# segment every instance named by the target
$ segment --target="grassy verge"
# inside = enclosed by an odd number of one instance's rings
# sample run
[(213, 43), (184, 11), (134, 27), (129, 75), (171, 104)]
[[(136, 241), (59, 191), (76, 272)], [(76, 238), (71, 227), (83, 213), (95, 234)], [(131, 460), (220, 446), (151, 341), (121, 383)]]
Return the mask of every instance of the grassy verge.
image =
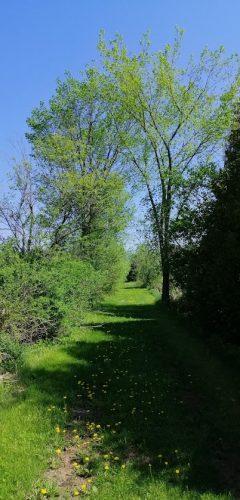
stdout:
[(219, 360), (213, 358), (200, 341), (195, 339), (175, 318), (155, 304), (155, 297), (149, 291), (131, 286), (120, 290), (104, 304), (101, 311), (87, 313), (85, 327), (73, 330), (69, 338), (54, 346), (36, 346), (26, 351), (25, 361), (21, 376), (21, 385), (13, 383), (2, 390), (0, 454), (1, 485), (0, 498), (32, 498), (57, 495), (59, 491), (49, 484), (44, 472), (47, 468), (62, 469), (68, 447), (75, 450), (69, 465), (80, 479), (79, 488), (60, 490), (63, 499), (83, 494), (100, 499), (163, 499), (176, 498), (197, 499), (236, 498), (239, 492), (239, 429), (238, 382)]

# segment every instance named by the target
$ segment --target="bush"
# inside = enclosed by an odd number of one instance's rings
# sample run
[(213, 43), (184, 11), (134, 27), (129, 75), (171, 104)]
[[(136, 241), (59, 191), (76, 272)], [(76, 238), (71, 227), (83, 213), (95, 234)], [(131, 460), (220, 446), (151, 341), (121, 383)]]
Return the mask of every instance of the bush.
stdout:
[(63, 319), (69, 317), (80, 318), (84, 310), (101, 300), (106, 287), (104, 275), (99, 271), (94, 270), (90, 263), (81, 261), (65, 253), (52, 254), (47, 256), (37, 255), (27, 260), (9, 247), (1, 246), (0, 255), (0, 327), (13, 341), (24, 342), (34, 342), (40, 339), (52, 338), (58, 331)]
[(57, 306), (52, 288), (51, 279), (51, 272), (42, 265), (42, 260), (39, 258), (30, 262), (23, 258), (16, 252), (7, 247), (2, 247), (0, 251), (0, 315), (1, 329), (8, 334), (13, 339), (20, 341), (32, 342), (40, 338), (46, 338), (53, 335), (58, 327), (61, 317), (59, 310)]
[(136, 251), (133, 255), (131, 261), (131, 267), (129, 275), (129, 280), (135, 280), (139, 281), (145, 287), (151, 288), (160, 289), (162, 280), (161, 278), (159, 256), (157, 252), (147, 244), (143, 243), (138, 247)]
[(79, 247), (75, 252), (76, 255), (86, 262), (91, 263), (93, 267), (101, 276), (104, 293), (110, 293), (120, 284), (124, 282), (129, 271), (130, 263), (123, 245), (114, 238), (104, 237), (97, 239), (89, 237), (82, 238)]
[(78, 258), (65, 253), (60, 253), (50, 258), (51, 266), (51, 270), (52, 288), (59, 311), (62, 316), (72, 317), (74, 311), (75, 318), (80, 318), (85, 310), (97, 304), (102, 298), (106, 290), (105, 276), (101, 271), (95, 270), (91, 264), (86, 261), (82, 261)]
[(4, 332), (0, 332), (0, 373), (7, 371), (15, 371), (18, 362), (21, 356), (22, 351), (22, 347), (16, 340), (12, 339), (9, 335)]

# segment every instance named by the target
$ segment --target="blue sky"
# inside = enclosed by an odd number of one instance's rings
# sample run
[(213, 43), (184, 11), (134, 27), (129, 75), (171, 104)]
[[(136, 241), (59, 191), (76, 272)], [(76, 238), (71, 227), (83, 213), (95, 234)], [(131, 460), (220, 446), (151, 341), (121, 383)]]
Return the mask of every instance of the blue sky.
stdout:
[(240, 8), (240, 0), (103, 0), (13, 0), (1, 2), (0, 13), (0, 48), (1, 52), (0, 103), (1, 114), (0, 127), (0, 178), (4, 187), (8, 164), (7, 159), (12, 156), (12, 144), (24, 137), (26, 129), (26, 119), (32, 108), (42, 100), (48, 99), (54, 91), (56, 79), (63, 76), (66, 68), (75, 74), (97, 56), (96, 46), (99, 30), (103, 27), (110, 38), (117, 31), (124, 36), (130, 48), (134, 50), (142, 33), (149, 29), (155, 47), (172, 40), (175, 25), (181, 26), (186, 30), (184, 42), (184, 54), (198, 53), (204, 45), (214, 48), (223, 44), (229, 52), (240, 52), (240, 35), (239, 30)]

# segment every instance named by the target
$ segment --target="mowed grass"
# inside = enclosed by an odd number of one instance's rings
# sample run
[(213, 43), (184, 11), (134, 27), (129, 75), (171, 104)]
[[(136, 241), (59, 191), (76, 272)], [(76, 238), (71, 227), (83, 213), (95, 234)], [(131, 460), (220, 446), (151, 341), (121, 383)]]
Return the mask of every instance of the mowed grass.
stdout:
[(97, 464), (91, 475), (91, 485), (86, 494), (93, 498), (104, 499), (213, 499), (238, 498), (240, 489), (239, 446), (239, 384), (234, 371), (212, 356), (200, 340), (191, 335), (191, 330), (158, 304), (151, 292), (128, 284), (105, 301), (101, 311), (86, 314), (84, 327), (72, 329), (71, 336), (54, 345), (32, 347), (27, 350), (20, 383), (12, 383), (2, 390), (0, 453), (0, 499), (37, 497), (42, 486), (52, 498), (51, 489), (45, 482), (44, 472), (58, 449), (64, 449), (64, 432), (56, 432), (57, 426), (68, 429), (73, 420), (80, 438), (78, 448), (81, 455), (81, 443), (88, 439), (88, 457), (91, 463), (97, 457)]

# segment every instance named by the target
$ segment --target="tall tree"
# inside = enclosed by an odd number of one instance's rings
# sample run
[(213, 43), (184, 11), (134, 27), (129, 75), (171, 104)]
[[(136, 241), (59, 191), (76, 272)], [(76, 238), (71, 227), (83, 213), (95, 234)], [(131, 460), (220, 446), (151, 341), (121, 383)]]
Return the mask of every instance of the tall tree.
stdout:
[(168, 45), (162, 51), (151, 52), (148, 38), (144, 39), (140, 53), (130, 56), (120, 36), (108, 44), (101, 35), (99, 45), (102, 56), (106, 74), (109, 79), (109, 101), (113, 106), (117, 107), (128, 124), (125, 140), (125, 152), (131, 172), (135, 172), (146, 188), (153, 217), (158, 240), (163, 279), (162, 299), (166, 304), (169, 302), (170, 276), (171, 223), (180, 217), (187, 205), (193, 204), (206, 179), (212, 173), (215, 154), (219, 152), (231, 124), (233, 104), (239, 88), (238, 67), (234, 58), (225, 59), (223, 48), (213, 51), (204, 49), (197, 64), (191, 59), (184, 67), (180, 62), (182, 33), (179, 31), (172, 46)]

